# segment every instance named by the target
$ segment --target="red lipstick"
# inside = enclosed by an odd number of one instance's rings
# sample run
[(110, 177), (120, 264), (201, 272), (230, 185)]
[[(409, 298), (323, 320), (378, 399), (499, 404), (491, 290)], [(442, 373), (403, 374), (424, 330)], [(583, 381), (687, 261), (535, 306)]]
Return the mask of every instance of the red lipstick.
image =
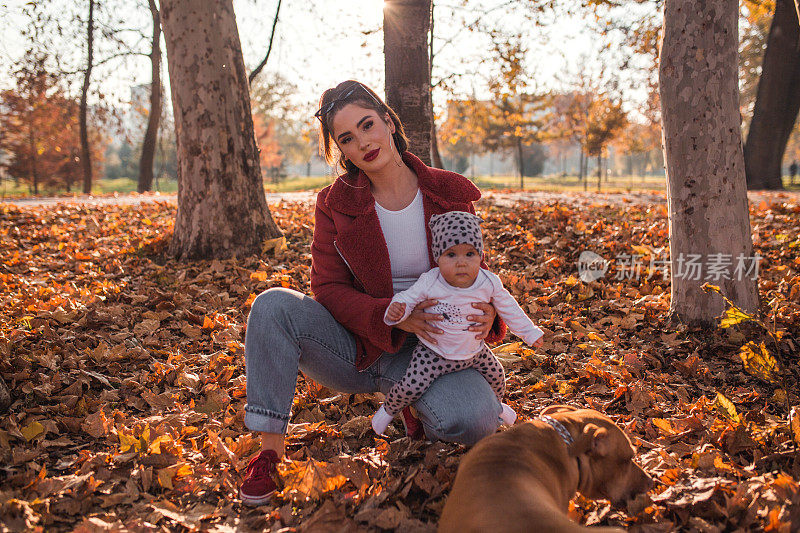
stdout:
[(364, 161), (369, 162), (373, 160), (378, 156), (380, 149), (375, 149), (369, 152), (363, 157)]

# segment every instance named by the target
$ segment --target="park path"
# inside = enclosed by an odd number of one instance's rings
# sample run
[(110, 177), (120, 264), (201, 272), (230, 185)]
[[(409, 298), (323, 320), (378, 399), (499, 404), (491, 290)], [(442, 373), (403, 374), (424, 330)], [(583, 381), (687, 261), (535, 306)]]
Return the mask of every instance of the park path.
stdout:
[[(666, 193), (661, 191), (641, 191), (620, 193), (583, 191), (566, 192), (530, 191), (485, 191), (482, 197), (498, 205), (511, 208), (516, 202), (546, 203), (556, 201), (573, 205), (588, 206), (595, 204), (607, 204), (616, 206), (629, 204), (642, 205), (651, 205), (666, 204)], [(800, 204), (800, 191), (748, 191), (748, 198), (751, 204), (759, 205), (762, 201), (770, 204), (783, 203)]]
[[(594, 204), (624, 205), (632, 204), (641, 205), (666, 204), (666, 193), (657, 191), (643, 191), (619, 193), (583, 191), (567, 192), (533, 191), (483, 191), (483, 199), (498, 206), (509, 207), (518, 202), (539, 203), (559, 202), (581, 206), (588, 206)], [(44, 197), (11, 199), (0, 199), (0, 203), (6, 203), (22, 207), (35, 207), (62, 204), (101, 205), (136, 205), (146, 202), (177, 202), (177, 194), (141, 194), (101, 196)], [(800, 191), (749, 191), (748, 196), (750, 203), (789, 203), (800, 204)], [(309, 203), (314, 201), (317, 193), (313, 191), (301, 191), (297, 192), (266, 193), (267, 203), (276, 203), (281, 201)]]
[[(177, 194), (135, 194), (100, 196), (76, 196), (21, 198), (17, 199), (0, 199), (0, 203), (6, 203), (22, 207), (34, 207), (61, 204), (104, 205), (135, 205), (148, 202), (177, 202)], [(267, 203), (273, 203), (283, 201), (299, 202), (312, 201), (316, 198), (316, 191), (301, 191), (299, 192), (266, 193)]]

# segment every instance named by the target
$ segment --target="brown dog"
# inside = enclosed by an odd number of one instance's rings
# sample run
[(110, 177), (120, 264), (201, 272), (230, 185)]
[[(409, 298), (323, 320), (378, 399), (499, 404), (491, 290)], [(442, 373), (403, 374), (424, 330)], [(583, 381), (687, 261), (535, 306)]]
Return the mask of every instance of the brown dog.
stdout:
[(546, 532), (623, 531), (616, 528), (586, 528), (571, 521), (566, 514), (570, 500), (577, 490), (589, 498), (606, 498), (617, 504), (651, 488), (654, 482), (633, 460), (634, 450), (627, 436), (606, 416), (594, 410), (578, 409), (568, 406), (547, 407), (538, 420), (523, 423), (484, 439), (471, 449), (462, 460), (439, 522), (438, 533), (497, 532)]

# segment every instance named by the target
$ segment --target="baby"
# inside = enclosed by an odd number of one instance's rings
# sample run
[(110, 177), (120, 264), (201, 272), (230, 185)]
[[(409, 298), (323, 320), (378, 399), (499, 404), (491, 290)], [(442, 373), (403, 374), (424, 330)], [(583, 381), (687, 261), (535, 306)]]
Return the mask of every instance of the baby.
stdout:
[(384, 320), (387, 325), (395, 325), (408, 317), (417, 304), (427, 299), (436, 299), (438, 303), (425, 311), (443, 316), (437, 324), (443, 333), (436, 335), (436, 344), (420, 338), (404, 377), (386, 395), (385, 402), (372, 417), (372, 426), (376, 433), (383, 434), (391, 420), (407, 406), (415, 402), (438, 376), (472, 367), (479, 371), (493, 388), (502, 405), (501, 420), (510, 425), (514, 423), (516, 415), (512, 408), (502, 402), (505, 386), (505, 378), (502, 366), (482, 340), (476, 338), (465, 318), (477, 311), (470, 305), (474, 302), (491, 302), (510, 330), (530, 345), (541, 344), (542, 331), (533, 324), (496, 275), (480, 267), (483, 253), (483, 245), (479, 217), (468, 212), (452, 211), (439, 215), (433, 215), (429, 222), (432, 238), (432, 252), (438, 266), (423, 274), (410, 288), (395, 295), (385, 313)]

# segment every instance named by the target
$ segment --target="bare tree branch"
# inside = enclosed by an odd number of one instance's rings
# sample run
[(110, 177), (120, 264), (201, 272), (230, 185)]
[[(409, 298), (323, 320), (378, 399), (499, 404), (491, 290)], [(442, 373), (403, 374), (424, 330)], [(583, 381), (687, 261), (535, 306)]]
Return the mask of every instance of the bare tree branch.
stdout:
[(252, 83), (255, 78), (265, 66), (269, 57), (273, 44), (275, 33), (276, 27), (278, 22), (279, 16), (282, 0), (278, 0), (278, 2), (274, 18), (269, 42), (268, 49), (264, 58), (258, 66), (250, 73), (248, 77), (248, 82), (250, 86)]
[[(100, 66), (113, 60), (121, 57), (140, 56), (149, 58), (150, 54), (144, 52), (132, 51), (123, 52), (117, 53), (107, 57), (102, 60), (94, 62), (92, 66)], [(82, 68), (77, 70), (67, 71), (59, 68), (59, 74), (66, 76), (69, 76), (81, 73), (85, 73), (86, 69)]]

